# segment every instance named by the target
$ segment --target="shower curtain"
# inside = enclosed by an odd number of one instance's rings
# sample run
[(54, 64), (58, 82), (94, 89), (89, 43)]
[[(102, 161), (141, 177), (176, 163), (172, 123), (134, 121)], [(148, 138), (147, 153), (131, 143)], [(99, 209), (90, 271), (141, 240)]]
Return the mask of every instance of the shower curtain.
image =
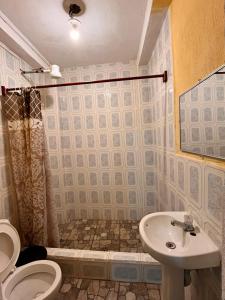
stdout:
[(7, 122), (9, 142), (9, 152), (12, 170), (13, 183), (16, 191), (19, 226), (18, 231), (19, 231), (22, 245), (25, 246), (34, 244), (55, 247), (59, 247), (59, 236), (58, 227), (54, 205), (53, 196), (51, 190), (51, 180), (48, 162), (48, 156), (41, 110), (41, 100), (40, 93), (34, 89), (22, 89), (21, 94), (17, 93), (8, 94), (2, 98), (2, 110)]

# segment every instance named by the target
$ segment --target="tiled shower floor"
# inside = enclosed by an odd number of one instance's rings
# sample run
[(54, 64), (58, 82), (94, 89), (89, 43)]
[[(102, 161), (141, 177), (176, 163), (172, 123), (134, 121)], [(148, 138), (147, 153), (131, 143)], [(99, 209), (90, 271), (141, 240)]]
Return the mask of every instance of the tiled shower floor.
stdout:
[(135, 283), (128, 283), (112, 281), (95, 280), (68, 278), (65, 279), (59, 294), (57, 300), (88, 300), (92, 299), (97, 300), (145, 300), (160, 300), (160, 286), (155, 284)]
[(138, 227), (139, 223), (138, 221), (133, 221), (93, 220), (76, 220), (66, 224), (60, 225), (60, 237), (61, 239), (60, 244), (61, 248), (73, 248), (77, 249), (110, 251), (131, 252), (144, 252), (141, 244)]

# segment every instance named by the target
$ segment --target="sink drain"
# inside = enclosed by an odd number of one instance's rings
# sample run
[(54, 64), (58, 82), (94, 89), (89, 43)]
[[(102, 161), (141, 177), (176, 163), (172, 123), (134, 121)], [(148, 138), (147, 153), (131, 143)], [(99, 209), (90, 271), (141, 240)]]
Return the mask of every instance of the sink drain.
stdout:
[(172, 242), (166, 242), (166, 247), (170, 249), (175, 249), (176, 248), (176, 244)]

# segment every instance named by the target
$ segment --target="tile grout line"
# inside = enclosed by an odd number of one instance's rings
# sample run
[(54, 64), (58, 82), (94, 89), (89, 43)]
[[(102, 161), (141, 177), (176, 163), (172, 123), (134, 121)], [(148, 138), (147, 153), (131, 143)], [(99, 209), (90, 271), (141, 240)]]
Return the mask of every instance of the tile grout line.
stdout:
[[(118, 222), (114, 222), (113, 220), (73, 220), (75, 221), (62, 225), (60, 230), (61, 238), (61, 244), (63, 248), (74, 248), (82, 250), (109, 251), (117, 251), (137, 253), (142, 251), (140, 238), (138, 234), (138, 221), (128, 222), (126, 220)], [(89, 231), (87, 230), (85, 235), (84, 232), (83, 227), (90, 227)], [(85, 241), (84, 237), (90, 235), (89, 239)], [(122, 240), (122, 233), (123, 229), (125, 235)], [(106, 236), (101, 237), (102, 232), (106, 234)], [(104, 231), (104, 223), (106, 227)], [(134, 224), (136, 228), (133, 229)], [(71, 244), (74, 243), (74, 246)]]

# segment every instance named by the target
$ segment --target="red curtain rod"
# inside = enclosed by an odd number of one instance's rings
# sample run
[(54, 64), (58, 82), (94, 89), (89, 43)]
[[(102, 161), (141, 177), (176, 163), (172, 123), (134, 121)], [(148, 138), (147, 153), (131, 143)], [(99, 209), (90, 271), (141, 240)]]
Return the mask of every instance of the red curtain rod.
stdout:
[[(60, 87), (71, 86), (79, 85), (94, 84), (112, 82), (121, 81), (125, 81), (142, 79), (161, 78), (163, 78), (163, 82), (166, 83), (168, 79), (168, 76), (167, 71), (163, 71), (165, 72), (162, 74), (155, 75), (151, 75), (132, 77), (116, 78), (99, 80), (93, 81), (78, 82), (70, 83), (66, 83), (56, 84), (46, 85), (32, 86), (31, 88), (41, 89), (46, 88)], [(5, 96), (7, 92), (14, 91), (22, 89), (18, 87), (16, 88), (6, 88), (5, 86), (1, 86), (2, 95)]]

